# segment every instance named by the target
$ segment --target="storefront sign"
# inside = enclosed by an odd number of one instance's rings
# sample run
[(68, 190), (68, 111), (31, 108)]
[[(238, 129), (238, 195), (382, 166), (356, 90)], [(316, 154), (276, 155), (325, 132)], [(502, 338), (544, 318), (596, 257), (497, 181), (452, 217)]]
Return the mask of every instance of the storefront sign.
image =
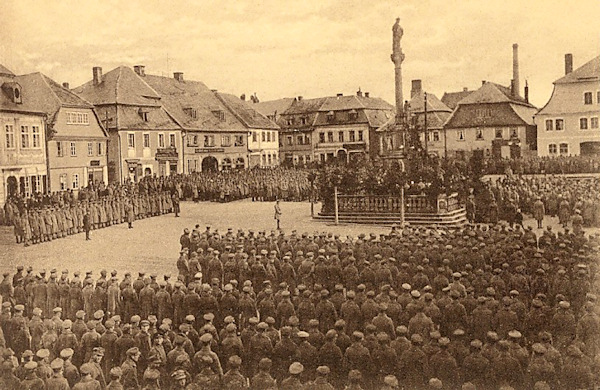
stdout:
[(194, 152), (199, 154), (202, 153), (222, 153), (224, 152), (224, 148), (195, 148)]

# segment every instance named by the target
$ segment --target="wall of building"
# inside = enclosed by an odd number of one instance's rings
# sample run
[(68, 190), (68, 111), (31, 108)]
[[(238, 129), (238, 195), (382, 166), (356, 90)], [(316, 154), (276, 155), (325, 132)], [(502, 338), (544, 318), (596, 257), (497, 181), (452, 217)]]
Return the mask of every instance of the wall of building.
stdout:
[(339, 151), (343, 150), (349, 155), (353, 153), (369, 153), (369, 144), (370, 130), (368, 124), (357, 124), (350, 126), (320, 126), (315, 128), (312, 135), (312, 143), (314, 150), (314, 158), (318, 161), (324, 162), (331, 158), (336, 156)]
[[(4, 204), (7, 194), (7, 184), (10, 177), (14, 177), (19, 185), (19, 189), (27, 196), (34, 191), (44, 191), (47, 177), (45, 138), (45, 124), (43, 116), (4, 112), (0, 112), (0, 164), (1, 174), (0, 204)], [(27, 133), (25, 148), (22, 142), (21, 126), (26, 126)], [(35, 127), (36, 131), (35, 144), (33, 133)], [(7, 133), (8, 129), (14, 130)]]
[(261, 167), (276, 166), (279, 164), (279, 134), (277, 130), (253, 129), (249, 129), (248, 134), (249, 168), (257, 166)]
[[(549, 102), (535, 117), (537, 128), (538, 156), (579, 155), (582, 142), (600, 142), (600, 130), (598, 122), (600, 115), (600, 86), (597, 82), (582, 82), (566, 84), (556, 84)], [(591, 104), (585, 104), (584, 92), (590, 92), (592, 96)], [(562, 123), (562, 129), (557, 130), (557, 121)], [(581, 124), (584, 118), (588, 129)]]
[(243, 161), (243, 168), (248, 168), (248, 134), (245, 130), (244, 132), (187, 132), (186, 139), (185, 156), (186, 164), (186, 172), (203, 171), (203, 162), (215, 159), (218, 170), (233, 168), (242, 168)]
[[(471, 128), (449, 129), (445, 130), (447, 138), (447, 148), (449, 156), (454, 155), (456, 151), (463, 152), (471, 152), (475, 150), (483, 150), (486, 156), (491, 156), (492, 152), (492, 141), (497, 140), (511, 141), (519, 139), (522, 149), (527, 149), (525, 142), (525, 126), (513, 126), (509, 127), (505, 126), (503, 127), (487, 127)], [(429, 144), (434, 148), (443, 150), (444, 131), (440, 131), (440, 141), (433, 141)]]

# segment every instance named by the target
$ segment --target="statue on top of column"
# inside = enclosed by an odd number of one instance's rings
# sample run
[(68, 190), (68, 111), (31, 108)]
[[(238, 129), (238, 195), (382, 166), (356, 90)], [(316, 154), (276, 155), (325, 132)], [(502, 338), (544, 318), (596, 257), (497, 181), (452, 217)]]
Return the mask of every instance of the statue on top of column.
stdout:
[(392, 46), (393, 52), (391, 58), (392, 62), (398, 67), (403, 61), (405, 56), (402, 52), (401, 45), (401, 39), (403, 35), (403, 30), (400, 24), (400, 18), (397, 18), (392, 30), (393, 30), (393, 48)]

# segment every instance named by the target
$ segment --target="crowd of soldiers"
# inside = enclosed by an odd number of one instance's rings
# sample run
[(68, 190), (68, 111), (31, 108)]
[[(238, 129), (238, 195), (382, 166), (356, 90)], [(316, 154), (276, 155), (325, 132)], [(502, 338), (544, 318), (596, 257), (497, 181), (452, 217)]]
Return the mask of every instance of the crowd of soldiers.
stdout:
[(5, 273), (0, 288), (3, 303), (0, 322), (2, 348), (0, 388), (13, 389), (327, 389), (592, 389), (600, 379), (600, 322), (597, 303), (599, 235), (546, 230), (538, 237), (533, 230), (499, 224), (493, 227), (469, 226), (459, 229), (396, 229), (386, 235), (362, 234), (357, 238), (326, 234), (229, 231), (223, 234), (199, 227), (182, 232), (176, 277), (101, 271), (97, 278), (91, 270), (84, 273), (19, 267), (15, 274)]
[[(521, 214), (520, 221), (523, 214), (531, 215), (540, 222), (547, 215), (554, 217), (558, 216), (560, 224), (564, 227), (570, 226), (574, 229), (580, 230), (584, 227), (595, 227), (600, 226), (600, 179), (595, 177), (579, 178), (572, 178), (561, 176), (543, 176), (525, 177), (507, 176), (488, 183), (487, 189), (477, 199), (478, 204), (474, 208), (486, 216), (485, 221), (493, 223), (503, 219), (511, 223), (517, 223), (517, 215)], [(539, 222), (538, 227), (542, 227)]]
[(71, 190), (53, 194), (47, 198), (36, 196), (28, 198), (13, 197), (9, 198), (4, 207), (4, 219), (5, 223), (13, 226), (16, 242), (27, 246), (53, 240), (86, 231), (86, 238), (90, 239), (89, 231), (127, 222), (131, 228), (133, 221), (178, 211), (179, 199), (177, 193), (161, 189), (146, 190), (141, 183), (136, 186), (110, 186), (96, 190), (88, 189), (82, 189), (76, 198)]
[(243, 199), (250, 198), (254, 201), (273, 201), (277, 199), (289, 201), (302, 201), (310, 199), (312, 188), (309, 179), (310, 170), (280, 167), (274, 168), (265, 168), (246, 170), (236, 170), (196, 172), (182, 177), (183, 194), (185, 198), (190, 198), (195, 200), (208, 201), (228, 202)]
[(593, 173), (600, 173), (600, 159), (592, 156), (569, 156), (547, 157), (539, 157), (527, 157), (512, 159), (508, 158), (500, 159), (492, 159), (486, 160), (484, 169), (486, 174), (504, 174), (508, 173), (521, 174), (570, 174)]

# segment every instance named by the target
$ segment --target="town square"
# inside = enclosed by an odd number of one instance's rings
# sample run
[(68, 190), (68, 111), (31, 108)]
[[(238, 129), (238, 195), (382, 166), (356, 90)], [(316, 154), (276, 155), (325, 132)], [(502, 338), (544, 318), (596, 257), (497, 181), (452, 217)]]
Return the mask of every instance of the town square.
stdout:
[(600, 38), (597, 29), (600, 2), (589, 0), (568, 3), (555, 1), (417, 2), (338, 0), (283, 2), (152, 0), (62, 1), (6, 0), (0, 20), (4, 32), (0, 50), (0, 389), (34, 390), (343, 390), (530, 390), (600, 389)]

